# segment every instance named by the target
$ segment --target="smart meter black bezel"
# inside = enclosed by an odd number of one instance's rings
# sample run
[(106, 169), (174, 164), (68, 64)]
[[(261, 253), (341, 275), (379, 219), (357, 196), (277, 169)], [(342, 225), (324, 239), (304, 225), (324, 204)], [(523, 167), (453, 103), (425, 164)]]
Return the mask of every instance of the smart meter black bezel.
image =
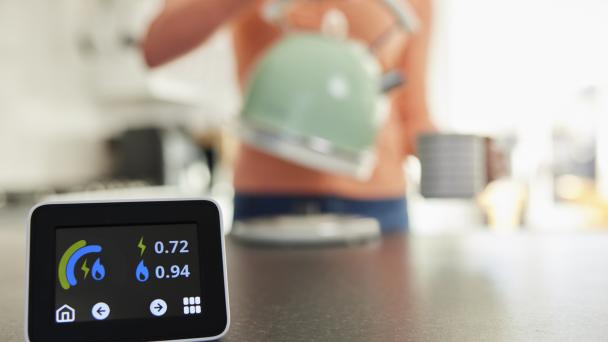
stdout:
[[(44, 203), (33, 208), (30, 214), (28, 238), (28, 283), (25, 325), (26, 340), (34, 342), (48, 341), (83, 342), (106, 341), (181, 341), (218, 339), (227, 331), (229, 324), (229, 311), (226, 278), (224, 244), (219, 206), (211, 200), (185, 200), (119, 201)], [(204, 274), (204, 279), (201, 283), (201, 296), (203, 300), (205, 314), (192, 316), (154, 317), (138, 319), (94, 321), (59, 324), (54, 322), (55, 307), (56, 267), (55, 232), (57, 228), (165, 224), (176, 224), (181, 223), (196, 223), (198, 235), (200, 274)]]

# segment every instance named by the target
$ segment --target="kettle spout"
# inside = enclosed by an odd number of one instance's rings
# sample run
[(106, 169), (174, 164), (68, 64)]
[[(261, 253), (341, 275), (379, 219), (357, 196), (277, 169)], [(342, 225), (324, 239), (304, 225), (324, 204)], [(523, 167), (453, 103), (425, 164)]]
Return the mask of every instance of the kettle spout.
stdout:
[(394, 69), (383, 74), (380, 80), (380, 89), (382, 93), (387, 93), (396, 88), (401, 86), (405, 83), (406, 79), (402, 72)]

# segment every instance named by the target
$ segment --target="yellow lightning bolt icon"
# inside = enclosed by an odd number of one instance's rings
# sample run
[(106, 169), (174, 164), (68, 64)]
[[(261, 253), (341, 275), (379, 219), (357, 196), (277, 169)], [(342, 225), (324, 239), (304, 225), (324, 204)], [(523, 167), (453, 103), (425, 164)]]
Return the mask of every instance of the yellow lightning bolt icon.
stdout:
[(143, 244), (143, 236), (142, 236), (139, 241), (138, 245), (136, 246), (141, 250), (140, 255), (140, 257), (143, 256), (144, 253), (146, 248), (146, 245)]
[(86, 279), (90, 269), (87, 266), (87, 260), (86, 258), (83, 264), (82, 263), (81, 269), (84, 273), (84, 279)]

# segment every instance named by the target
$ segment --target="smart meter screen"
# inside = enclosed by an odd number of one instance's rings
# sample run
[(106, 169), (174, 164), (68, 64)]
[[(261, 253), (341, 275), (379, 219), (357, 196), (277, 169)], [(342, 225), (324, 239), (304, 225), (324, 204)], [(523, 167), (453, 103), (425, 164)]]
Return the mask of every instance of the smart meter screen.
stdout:
[(56, 251), (55, 324), (68, 324), (75, 322), (126, 319), (156, 319), (172, 316), (199, 316), (204, 314), (204, 300), (201, 296), (201, 278), (199, 262), (199, 249), (196, 223), (190, 224), (166, 224), (71, 228), (57, 228), (56, 233)]

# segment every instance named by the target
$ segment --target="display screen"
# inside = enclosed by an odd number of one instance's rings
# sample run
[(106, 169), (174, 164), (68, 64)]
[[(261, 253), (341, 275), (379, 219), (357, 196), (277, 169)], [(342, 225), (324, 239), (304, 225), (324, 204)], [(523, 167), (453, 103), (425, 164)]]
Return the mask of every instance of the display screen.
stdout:
[(133, 225), (125, 226), (60, 228), (56, 229), (55, 296), (55, 324), (69, 324), (73, 322), (145, 318), (154, 319), (171, 316), (199, 316), (205, 313), (205, 300), (201, 295), (201, 278), (199, 260), (199, 249), (196, 224), (175, 224)]

